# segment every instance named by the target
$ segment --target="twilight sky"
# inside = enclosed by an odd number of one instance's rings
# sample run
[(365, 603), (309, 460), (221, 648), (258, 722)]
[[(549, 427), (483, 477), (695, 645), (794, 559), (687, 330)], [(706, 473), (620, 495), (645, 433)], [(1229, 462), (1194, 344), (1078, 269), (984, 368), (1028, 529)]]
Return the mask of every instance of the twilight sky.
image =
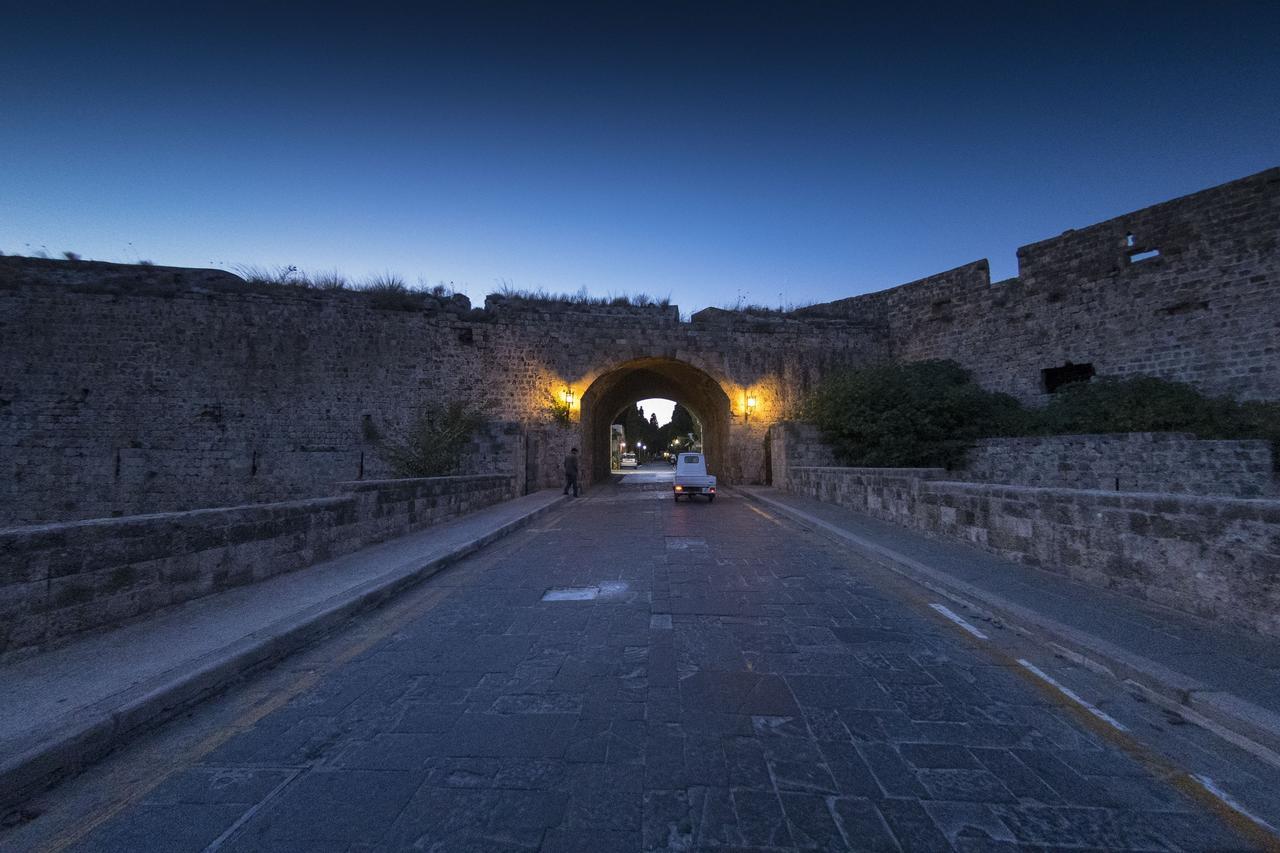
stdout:
[(450, 282), (477, 302), (500, 284), (568, 292), (669, 294), (685, 311), (742, 300), (770, 304), (824, 301), (896, 285), (988, 256), (995, 279), (1015, 275), (1017, 246), (1280, 164), (1280, 3), (1126, 3), (888, 4), (880, 14), (839, 3), (538, 5), (501, 2), (424, 3), (411, 13), (370, 2), (346, 7), (231, 3), (0, 3), (0, 251), (23, 254), (72, 250), (98, 259), (198, 266), (283, 265), (362, 276), (391, 270), (411, 281)]

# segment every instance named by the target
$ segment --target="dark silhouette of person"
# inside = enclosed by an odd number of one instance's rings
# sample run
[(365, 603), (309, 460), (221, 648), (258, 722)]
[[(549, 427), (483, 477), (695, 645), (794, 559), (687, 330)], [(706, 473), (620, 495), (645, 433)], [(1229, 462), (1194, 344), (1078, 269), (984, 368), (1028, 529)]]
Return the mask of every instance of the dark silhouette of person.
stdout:
[(565, 483), (564, 494), (568, 495), (571, 487), (573, 492), (573, 497), (578, 497), (579, 491), (578, 483), (579, 469), (579, 464), (578, 449), (574, 447), (564, 460)]

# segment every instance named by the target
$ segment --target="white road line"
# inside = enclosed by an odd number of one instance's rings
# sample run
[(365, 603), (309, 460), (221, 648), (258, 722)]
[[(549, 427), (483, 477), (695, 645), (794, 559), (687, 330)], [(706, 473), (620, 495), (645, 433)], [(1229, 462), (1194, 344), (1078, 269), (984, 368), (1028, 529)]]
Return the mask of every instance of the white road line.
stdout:
[(246, 811), (229, 827), (205, 848), (203, 853), (216, 853), (222, 849), (224, 844), (235, 836), (242, 827), (264, 807), (273, 801), (305, 771), (297, 769), (281, 782), (274, 787), (268, 794)]
[(1018, 663), (1038, 677), (1084, 708), (1090, 713), (1120, 731), (1128, 731), (1126, 726), (1100, 709), (1089, 703), (1069, 688), (1059, 682), (1025, 659), (1019, 659)]
[(985, 640), (989, 637), (975, 627), (967, 622), (947, 607), (939, 603), (931, 603), (929, 606), (949, 620), (956, 624), (964, 630), (979, 639)]
[(1264, 820), (1251, 813), (1209, 777), (1199, 774), (1189, 774), (1193, 780), (1200, 784), (1203, 788), (1230, 808), (1271, 833), (1280, 836), (1280, 831)]

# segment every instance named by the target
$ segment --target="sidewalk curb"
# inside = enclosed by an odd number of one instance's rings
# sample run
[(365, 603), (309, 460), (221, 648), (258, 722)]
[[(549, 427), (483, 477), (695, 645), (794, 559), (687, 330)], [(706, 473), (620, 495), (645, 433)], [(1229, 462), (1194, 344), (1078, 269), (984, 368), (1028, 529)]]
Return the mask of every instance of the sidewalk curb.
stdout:
[(765, 495), (746, 490), (734, 490), (748, 499), (766, 506), (848, 547), (879, 565), (977, 611), (1004, 622), (1008, 626), (1050, 646), (1054, 651), (1087, 667), (1135, 686), (1148, 698), (1174, 711), (1185, 711), (1214, 725), (1215, 733), (1247, 749), (1274, 763), (1280, 760), (1280, 714), (1260, 706), (1110, 643), (932, 568), (912, 558)]
[(557, 495), (553, 501), (474, 539), (462, 543), (448, 553), (406, 569), (394, 570), (283, 618), (262, 629), (235, 640), (225, 646), (78, 711), (55, 731), (17, 738), (1, 745), (6, 755), (0, 758), (0, 809), (15, 806), (41, 790), (81, 770), (141, 734), (156, 727), (262, 667), (281, 660), (358, 613), (380, 605), (458, 561), (503, 538), (568, 501)]

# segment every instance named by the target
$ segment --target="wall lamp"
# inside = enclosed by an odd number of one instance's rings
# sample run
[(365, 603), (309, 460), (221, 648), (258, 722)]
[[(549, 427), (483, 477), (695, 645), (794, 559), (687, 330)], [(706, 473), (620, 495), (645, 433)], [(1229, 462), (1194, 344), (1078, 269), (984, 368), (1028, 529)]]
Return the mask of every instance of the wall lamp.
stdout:
[(757, 398), (751, 394), (746, 397), (745, 405), (744, 420), (749, 421), (751, 414), (757, 405)]
[(574, 403), (574, 391), (566, 386), (562, 393), (563, 400), (568, 408), (572, 410)]

